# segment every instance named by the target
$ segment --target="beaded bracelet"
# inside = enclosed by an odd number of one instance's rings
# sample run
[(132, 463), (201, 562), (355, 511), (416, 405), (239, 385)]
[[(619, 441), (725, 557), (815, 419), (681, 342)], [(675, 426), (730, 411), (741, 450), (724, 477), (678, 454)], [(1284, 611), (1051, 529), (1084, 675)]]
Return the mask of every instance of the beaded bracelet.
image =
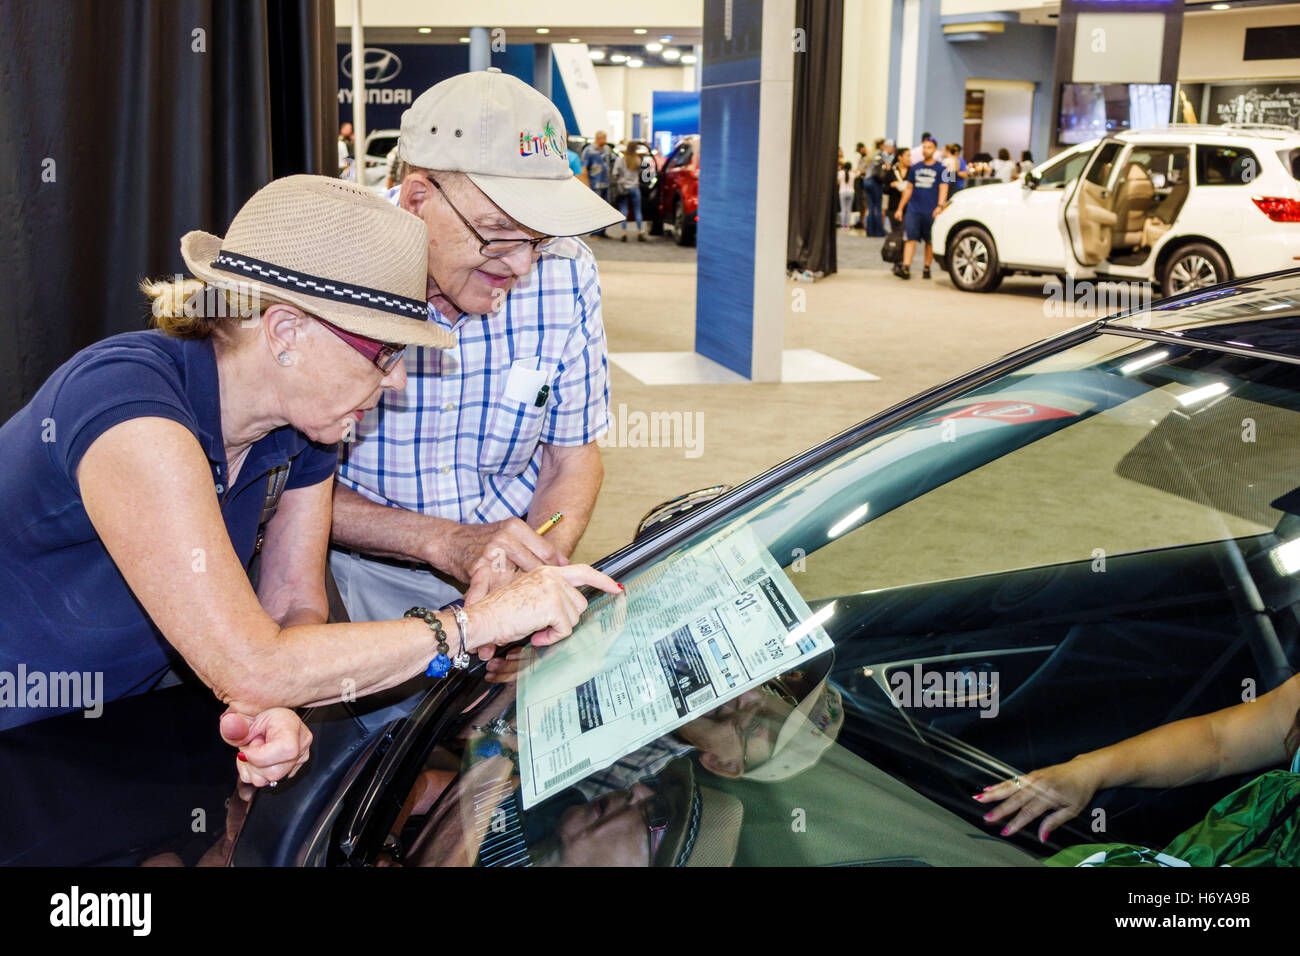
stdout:
[(461, 669), (468, 668), (471, 659), (464, 646), (463, 637), (460, 649), (454, 660), (448, 657), (449, 647), (441, 620), (431, 610), (421, 607), (414, 607), (405, 612), (404, 617), (423, 619), (435, 635), (437, 654), (430, 662), (426, 671), (426, 676), (441, 678), (446, 675), (452, 666)]

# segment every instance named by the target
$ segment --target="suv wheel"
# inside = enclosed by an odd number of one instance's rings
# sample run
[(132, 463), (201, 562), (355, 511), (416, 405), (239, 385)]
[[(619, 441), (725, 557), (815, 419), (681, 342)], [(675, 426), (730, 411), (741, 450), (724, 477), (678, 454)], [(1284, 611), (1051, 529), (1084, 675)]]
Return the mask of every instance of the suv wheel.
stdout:
[(954, 284), (963, 291), (978, 292), (990, 292), (997, 288), (1003, 276), (993, 239), (986, 230), (978, 226), (968, 226), (961, 229), (952, 239), (948, 246), (946, 257), (950, 276)]
[(1180, 248), (1166, 261), (1161, 277), (1160, 284), (1163, 295), (1168, 296), (1219, 283), (1229, 279), (1228, 266), (1222, 255), (1213, 247), (1202, 243), (1194, 243)]

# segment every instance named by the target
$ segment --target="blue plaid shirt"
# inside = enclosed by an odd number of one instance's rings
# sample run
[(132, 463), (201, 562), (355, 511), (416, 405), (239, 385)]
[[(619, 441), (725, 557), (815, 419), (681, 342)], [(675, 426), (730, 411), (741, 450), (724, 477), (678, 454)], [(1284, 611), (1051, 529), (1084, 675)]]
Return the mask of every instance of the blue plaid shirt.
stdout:
[[(454, 334), (458, 342), (452, 350), (409, 348), (404, 356), (408, 384), (403, 392), (387, 392), (356, 429), (356, 441), (341, 444), (339, 482), (378, 503), (465, 523), (485, 523), (527, 514), (536, 487), (543, 444), (575, 447), (593, 442), (608, 430), (610, 405), (608, 363), (596, 264), (590, 249), (578, 239), (569, 239), (543, 254), (532, 271), (516, 282), (498, 313), (447, 318), (430, 305), (429, 318)], [(524, 398), (517, 387), (506, 393), (512, 365), (541, 375), (550, 392), (539, 407), (533, 387)], [(397, 187), (387, 194), (396, 203)]]

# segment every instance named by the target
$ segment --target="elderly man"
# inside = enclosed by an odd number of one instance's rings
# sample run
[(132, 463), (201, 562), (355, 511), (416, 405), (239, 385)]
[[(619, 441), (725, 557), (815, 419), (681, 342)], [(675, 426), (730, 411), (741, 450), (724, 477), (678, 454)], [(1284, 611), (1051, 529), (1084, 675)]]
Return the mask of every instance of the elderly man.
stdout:
[[(593, 140), (584, 150), (581, 159), (582, 168), (586, 175), (587, 183), (591, 190), (604, 201), (608, 201), (610, 197), (611, 177), (614, 157), (612, 149), (607, 145), (607, 133), (603, 130), (597, 130)], [(596, 233), (601, 238), (606, 237), (603, 229)]]
[[(521, 81), (494, 69), (455, 76), (429, 89), (402, 115), (397, 182), (388, 198), (422, 220), (427, 227), (429, 320), (456, 338), (453, 349), (408, 351), (406, 391), (386, 397), (358, 423), (354, 442), (345, 443), (334, 496), (331, 566), (344, 604), (352, 620), (387, 619), (415, 603), (434, 609), (458, 598), (464, 584), (469, 604), (521, 571), (566, 562), (587, 525), (604, 474), (596, 440), (608, 429), (609, 407), (607, 356), (596, 262), (587, 246), (573, 237), (607, 227), (622, 217), (569, 171), (565, 126), (555, 105)], [(534, 529), (558, 511), (564, 518), (543, 538)]]

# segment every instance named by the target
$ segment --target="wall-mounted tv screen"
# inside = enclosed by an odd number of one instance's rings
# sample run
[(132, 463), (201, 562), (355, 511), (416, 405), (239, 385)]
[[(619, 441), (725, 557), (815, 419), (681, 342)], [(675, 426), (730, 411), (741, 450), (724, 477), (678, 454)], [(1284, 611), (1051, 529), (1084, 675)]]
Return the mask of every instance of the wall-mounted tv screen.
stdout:
[(1061, 89), (1058, 142), (1065, 144), (1075, 144), (1128, 130), (1168, 124), (1172, 111), (1173, 86), (1169, 84), (1130, 84), (1064, 83)]

